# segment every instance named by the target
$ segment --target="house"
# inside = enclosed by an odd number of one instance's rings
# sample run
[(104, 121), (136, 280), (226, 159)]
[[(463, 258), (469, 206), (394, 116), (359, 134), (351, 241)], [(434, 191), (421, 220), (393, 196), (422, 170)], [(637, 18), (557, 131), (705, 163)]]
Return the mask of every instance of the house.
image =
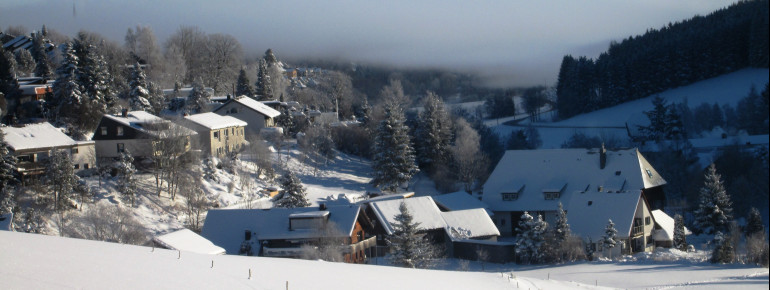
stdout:
[(568, 149), (512, 150), (505, 153), (483, 187), (482, 201), (489, 205), (494, 214), (495, 221), (502, 235), (512, 236), (523, 212), (528, 212), (533, 215), (541, 214), (551, 224), (555, 223), (557, 204), (561, 203), (568, 214), (568, 218), (574, 234), (596, 240), (597, 231), (603, 230), (610, 218), (615, 222), (620, 236), (627, 240), (623, 249), (628, 252), (651, 250), (652, 225), (650, 215), (650, 210), (663, 208), (663, 186), (667, 183), (648, 162), (637, 149), (608, 150), (601, 149)]
[(217, 209), (209, 211), (201, 234), (216, 245), (225, 249), (227, 254), (241, 254), (274, 257), (302, 257), (310, 248), (333, 244), (341, 250), (345, 262), (354, 263), (363, 263), (375, 245), (377, 239), (371, 235), (371, 223), (363, 213), (361, 205), (322, 206), (317, 207), (256, 209)]
[(124, 111), (118, 115), (105, 114), (100, 121), (92, 138), (96, 147), (96, 154), (98, 158), (118, 158), (122, 152), (128, 150), (136, 158), (149, 158), (162, 153), (158, 152), (159, 140), (167, 141), (172, 140), (179, 143), (180, 151), (185, 152), (189, 151), (191, 146), (191, 136), (196, 135), (194, 131), (143, 111)]
[(463, 191), (459, 191), (457, 192), (431, 196), (441, 211), (452, 211), (482, 208), (491, 216), (494, 216), (488, 205), (477, 198)]
[(185, 126), (195, 131), (199, 137), (200, 147), (204, 153), (218, 157), (222, 157), (231, 152), (236, 152), (241, 149), (245, 142), (245, 127), (249, 124), (232, 116), (223, 116), (209, 112), (184, 117), (180, 122)]
[(225, 254), (225, 250), (222, 248), (215, 245), (210, 241), (188, 229), (183, 229), (170, 233), (157, 236), (152, 240), (154, 245), (162, 248), (174, 250), (185, 251), (202, 254), (215, 255), (221, 255)]
[[(675, 228), (675, 220), (664, 212), (660, 210), (653, 210), (651, 213), (653, 217), (655, 225), (654, 230), (653, 238), (655, 247), (664, 247), (668, 248), (673, 247), (673, 243)], [(685, 226), (684, 231), (684, 235), (689, 235), (692, 233)]]
[(18, 161), (17, 166), (17, 170), (23, 179), (28, 176), (42, 174), (45, 170), (45, 162), (54, 150), (61, 150), (67, 152), (71, 158), (76, 173), (94, 167), (96, 163), (96, 157), (94, 143), (93, 141), (76, 141), (63, 133), (60, 129), (56, 128), (49, 123), (46, 122), (42, 123), (4, 127), (0, 128), (5, 135), (5, 141), (9, 146), (12, 154), (16, 156)]
[(249, 123), (246, 127), (247, 131), (253, 134), (259, 134), (261, 129), (268, 127), (274, 127), (275, 123), (274, 119), (280, 115), (280, 112), (260, 102), (248, 97), (242, 97), (231, 99), (212, 111), (215, 113), (224, 116), (231, 116)]
[(468, 255), (463, 250), (459, 250), (455, 245), (459, 243), (495, 242), (500, 233), (486, 211), (482, 208), (443, 212), (439, 208), (431, 196), (379, 200), (373, 201), (363, 201), (368, 205), (366, 212), (370, 215), (374, 225), (374, 231), (378, 236), (378, 244), (382, 247), (386, 246), (384, 237), (394, 233), (393, 224), (397, 223), (395, 217), (400, 214), (400, 206), (402, 201), (413, 216), (413, 221), (419, 224), (418, 228), (420, 233), (424, 233), (433, 243), (442, 245), (446, 248), (448, 255), (456, 257), (463, 257)]

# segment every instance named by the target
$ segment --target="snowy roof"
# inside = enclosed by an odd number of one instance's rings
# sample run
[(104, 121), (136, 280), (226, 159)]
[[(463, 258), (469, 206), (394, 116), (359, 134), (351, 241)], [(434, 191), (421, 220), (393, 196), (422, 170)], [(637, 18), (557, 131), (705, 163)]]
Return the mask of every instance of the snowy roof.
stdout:
[(393, 229), (392, 224), (396, 223), (395, 216), (401, 213), (399, 209), (401, 203), (404, 202), (408, 210), (413, 216), (413, 221), (421, 224), (417, 227), (421, 230), (425, 230), (442, 229), (447, 227), (439, 209), (431, 197), (427, 196), (418, 197), (403, 199), (371, 202), (370, 204), (376, 217), (383, 226), (387, 234), (393, 234)]
[(374, 197), (366, 199), (360, 201), (360, 203), (369, 203), (378, 201), (391, 200), (400, 200), (412, 197), (416, 193), (412, 192), (408, 192), (404, 193), (401, 193), (387, 194)]
[[(440, 213), (446, 224), (446, 229), (451, 232), (453, 230), (465, 232), (462, 234), (468, 238), (473, 238), (489, 236), (499, 236), (500, 233), (496, 226), (487, 213), (482, 207), (473, 209), (454, 211)], [(457, 237), (453, 234), (450, 234), (450, 237)]]
[[(655, 222), (661, 229), (656, 230), (653, 236), (654, 239), (659, 241), (666, 240), (673, 240), (675, 229), (675, 220), (664, 212), (660, 210), (653, 210), (651, 213)], [(685, 235), (689, 235), (691, 233), (685, 226)]]
[(572, 233), (583, 238), (590, 236), (595, 242), (604, 234), (604, 230), (610, 219), (612, 220), (618, 233), (618, 238), (625, 238), (629, 236), (637, 208), (639, 202), (643, 202), (640, 190), (626, 192), (616, 193), (589, 191), (584, 193), (578, 192), (573, 193), (569, 205), (564, 208), (567, 212), (567, 217)]
[(435, 202), (440, 206), (452, 211), (481, 208), (485, 209), (490, 216), (494, 214), (489, 209), (489, 205), (481, 201), (477, 198), (463, 191), (459, 191), (457, 192), (432, 196)]
[(204, 127), (212, 130), (230, 127), (241, 126), (248, 126), (247, 122), (241, 120), (231, 116), (223, 116), (210, 112), (186, 116), (185, 119)]
[(28, 149), (57, 147), (62, 146), (73, 146), (82, 143), (92, 143), (90, 142), (78, 142), (63, 133), (60, 129), (56, 128), (49, 123), (45, 122), (44, 123), (28, 124), (21, 127), (4, 127), (0, 128), (5, 134), (5, 140), (12, 149), (16, 151)]
[(226, 103), (222, 105), (213, 111), (217, 111), (231, 102), (235, 102), (240, 104), (253, 110), (268, 117), (273, 118), (279, 116), (280, 112), (260, 102), (248, 97), (241, 98), (233, 99), (231, 101)]
[[(320, 233), (315, 230), (290, 230), (290, 216), (305, 213), (319, 213), (318, 207), (291, 208), (273, 208), (268, 210), (256, 209), (217, 209), (209, 211), (202, 230), (201, 235), (211, 241), (216, 245), (224, 248), (228, 254), (237, 254), (244, 239), (244, 230), (249, 230), (259, 240), (282, 239), (308, 239), (318, 237)], [(335, 225), (341, 234), (348, 236), (352, 234), (360, 209), (360, 205), (345, 205), (343, 206), (327, 206), (328, 222)]]
[[(595, 192), (600, 190), (604, 192), (611, 191), (632, 192), (643, 189), (664, 185), (666, 182), (636, 149), (610, 150), (606, 151), (606, 166), (600, 169), (600, 149), (542, 149), (540, 150), (511, 150), (506, 152), (484, 185), (482, 200), (494, 211), (532, 211), (555, 210), (560, 201), (566, 207), (574, 193), (585, 191)], [(504, 201), (501, 193), (518, 193), (518, 198), (514, 200)], [(560, 198), (546, 200), (544, 192), (560, 192)]]
[(131, 111), (126, 113), (126, 116), (118, 115), (105, 114), (104, 117), (113, 120), (126, 126), (134, 128), (148, 134), (154, 135), (158, 135), (158, 130), (149, 129), (151, 124), (166, 124), (180, 130), (183, 134), (192, 135), (197, 134), (197, 133), (187, 128), (180, 126), (169, 121), (144, 111)]
[(328, 217), (330, 213), (329, 212), (329, 211), (324, 210), (320, 210), (318, 211), (314, 211), (297, 213), (293, 213), (289, 215), (289, 218), (317, 218)]
[(13, 213), (7, 213), (5, 214), (0, 214), (0, 231), (13, 231), (12, 223), (13, 217)]
[(226, 253), (224, 249), (215, 245), (210, 241), (188, 229), (184, 229), (155, 237), (153, 241), (169, 249), (198, 253), (203, 254), (218, 255)]

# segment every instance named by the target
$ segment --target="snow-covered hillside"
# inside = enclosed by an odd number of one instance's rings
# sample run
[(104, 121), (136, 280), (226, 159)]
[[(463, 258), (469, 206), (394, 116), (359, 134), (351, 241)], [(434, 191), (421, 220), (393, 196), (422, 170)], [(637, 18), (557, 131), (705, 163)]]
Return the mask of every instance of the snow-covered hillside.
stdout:
[[(549, 267), (533, 266), (487, 265), (486, 271), (466, 272), (451, 270), (418, 270), (384, 266), (360, 265), (289, 259), (219, 255), (215, 256), (144, 247), (40, 235), (0, 231), (0, 284), (2, 288), (21, 289), (64, 288), (99, 289), (288, 289), (309, 289), (552, 289), (659, 288), (736, 289), (767, 289), (768, 269), (737, 265), (717, 265), (682, 262), (653, 262), (646, 260), (639, 262), (586, 262)], [(474, 261), (473, 268), (478, 268)]]
[[(623, 140), (627, 140), (628, 136), (625, 128), (626, 122), (645, 118), (643, 112), (653, 109), (652, 99), (658, 95), (668, 101), (669, 104), (687, 101), (690, 108), (694, 108), (702, 103), (717, 103), (721, 105), (728, 104), (734, 107), (740, 99), (748, 95), (749, 91), (753, 87), (758, 91), (762, 90), (770, 77), (770, 69), (744, 69), (742, 70), (682, 87), (673, 89), (641, 99), (625, 103), (615, 106), (576, 116), (569, 119), (556, 122), (542, 122), (531, 124), (538, 127), (543, 143), (542, 148), (560, 148), (561, 144), (576, 132), (581, 132), (587, 135), (608, 138), (614, 137)], [(505, 140), (511, 131), (522, 128), (506, 125), (500, 125), (493, 128)], [(524, 126), (530, 125), (528, 120), (524, 120), (518, 124)]]

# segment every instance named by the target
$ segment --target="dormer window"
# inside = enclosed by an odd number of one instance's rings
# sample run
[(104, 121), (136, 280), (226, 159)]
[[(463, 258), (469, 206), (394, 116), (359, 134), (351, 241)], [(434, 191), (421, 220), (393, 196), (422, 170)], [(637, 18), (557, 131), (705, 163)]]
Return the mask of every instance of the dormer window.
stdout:
[(116, 135), (119, 136), (123, 136), (124, 134), (124, 128), (122, 126), (118, 126), (117, 128), (117, 132)]
[(649, 178), (652, 178), (653, 176), (653, 175), (650, 169), (645, 169), (646, 172)]
[(560, 192), (544, 192), (544, 196), (546, 200), (552, 200), (560, 198)]
[(517, 200), (519, 196), (519, 194), (518, 192), (514, 192), (512, 193), (502, 193), (502, 197), (503, 201), (510, 201)]

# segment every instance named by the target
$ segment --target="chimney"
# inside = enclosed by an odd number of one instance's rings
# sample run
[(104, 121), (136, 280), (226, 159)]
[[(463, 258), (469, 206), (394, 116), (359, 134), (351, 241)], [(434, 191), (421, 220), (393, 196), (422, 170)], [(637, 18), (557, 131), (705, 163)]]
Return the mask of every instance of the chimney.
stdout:
[(600, 169), (604, 169), (606, 165), (606, 150), (603, 142), (600, 151)]
[(122, 117), (127, 117), (128, 109), (122, 109), (121, 114)]

